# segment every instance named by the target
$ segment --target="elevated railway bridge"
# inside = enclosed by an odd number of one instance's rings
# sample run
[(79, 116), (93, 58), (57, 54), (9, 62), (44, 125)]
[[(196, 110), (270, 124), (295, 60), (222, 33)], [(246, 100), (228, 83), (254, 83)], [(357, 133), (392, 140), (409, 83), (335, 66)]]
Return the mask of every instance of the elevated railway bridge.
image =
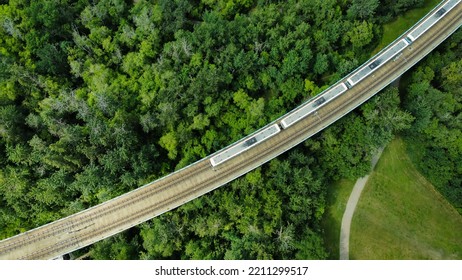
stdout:
[[(331, 87), (332, 91), (321, 97), (316, 97), (301, 106), (309, 106), (296, 109), (253, 134), (222, 150), (169, 175), (132, 191), (86, 210), (9, 238), (0, 241), (0, 259), (51, 259), (87, 246), (162, 214), (217, 188), (252, 170), (297, 145), (325, 128), (351, 111), (370, 98), (401, 75), (430, 52), (462, 25), (462, 7), (461, 0), (445, 0), (409, 30), (374, 57)], [(261, 131), (272, 127), (272, 135), (259, 142), (266, 134)], [(233, 155), (236, 145), (242, 145), (243, 149)], [(306, 115), (301, 111), (311, 107)], [(398, 52), (390, 58), (390, 52)], [(369, 73), (361, 77), (359, 73)]]

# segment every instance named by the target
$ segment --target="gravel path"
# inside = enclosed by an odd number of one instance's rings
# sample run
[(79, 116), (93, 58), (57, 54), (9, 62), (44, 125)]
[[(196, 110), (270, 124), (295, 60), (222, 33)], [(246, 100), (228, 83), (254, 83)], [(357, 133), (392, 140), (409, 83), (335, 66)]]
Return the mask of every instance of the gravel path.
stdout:
[[(342, 220), (340, 234), (340, 260), (349, 260), (349, 240), (351, 223), (354, 212), (358, 201), (362, 191), (370, 175), (366, 175), (365, 177), (359, 178), (356, 182), (348, 201)], [(373, 170), (383, 151), (382, 147), (373, 158), (372, 161), (372, 168)]]

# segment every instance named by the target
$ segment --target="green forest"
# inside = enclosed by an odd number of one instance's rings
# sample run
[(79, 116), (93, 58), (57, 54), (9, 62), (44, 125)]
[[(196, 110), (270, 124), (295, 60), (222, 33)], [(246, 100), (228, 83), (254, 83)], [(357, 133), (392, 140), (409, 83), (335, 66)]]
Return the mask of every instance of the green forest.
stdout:
[[(321, 91), (366, 61), (379, 42), (383, 32), (382, 25), (410, 9), (423, 5), (424, 0), (172, 0), (138, 1), (0, 0), (0, 240), (96, 205), (166, 175), (226, 146), (270, 122)], [(115, 236), (73, 253), (77, 256), (89, 252), (92, 259), (329, 259), (320, 223), (326, 206), (326, 185), (340, 178), (356, 178), (369, 173), (371, 156), (400, 132), (417, 145), (419, 168), (456, 207), (462, 207), (462, 32), (459, 31), (407, 75), (404, 87), (389, 87), (356, 110), (311, 139), (250, 173), (192, 202)]]
[(411, 145), (411, 153), (413, 162), (424, 175), (462, 215), (462, 33), (460, 27), (458, 32), (454, 33), (447, 41), (434, 51), (411, 72), (407, 76), (405, 86), (403, 90), (403, 109), (412, 114), (415, 120), (405, 134), (407, 142)]

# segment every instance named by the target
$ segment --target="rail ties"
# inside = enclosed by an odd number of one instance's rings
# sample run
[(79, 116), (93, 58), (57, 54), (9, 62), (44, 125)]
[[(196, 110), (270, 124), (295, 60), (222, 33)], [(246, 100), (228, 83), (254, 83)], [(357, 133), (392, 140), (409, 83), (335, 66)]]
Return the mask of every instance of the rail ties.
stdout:
[[(184, 180), (184, 177), (194, 173), (197, 171), (208, 167), (207, 160), (203, 160), (203, 161), (184, 170), (166, 177), (157, 181), (143, 189), (140, 189), (135, 196), (126, 198), (124, 197), (119, 198), (119, 201), (114, 204), (102, 207), (96, 210), (92, 210), (80, 217), (76, 218), (75, 224), (71, 221), (57, 224), (50, 227), (41, 228), (23, 233), (24, 235), (20, 236), (15, 240), (0, 245), (0, 255), (25, 246), (38, 241), (41, 241), (64, 232), (72, 232), (73, 228), (77, 228), (86, 223), (91, 223), (98, 217), (113, 213), (117, 210), (135, 204), (147, 196), (149, 197), (157, 193), (165, 190)], [(152, 186), (156, 184), (159, 186)]]

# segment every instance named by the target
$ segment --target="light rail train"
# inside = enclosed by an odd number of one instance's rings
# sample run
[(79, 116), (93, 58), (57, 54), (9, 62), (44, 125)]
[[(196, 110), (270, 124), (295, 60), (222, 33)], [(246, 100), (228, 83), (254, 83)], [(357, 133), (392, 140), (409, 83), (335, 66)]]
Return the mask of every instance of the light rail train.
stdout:
[[(292, 147), (315, 132), (330, 125), (334, 119), (338, 119), (375, 94), (380, 88), (405, 71), (433, 49), (459, 27), (462, 20), (460, 12), (462, 0), (444, 0), (425, 17), (382, 51), (326, 90), (266, 126), (223, 149), (201, 160), (130, 192), (67, 217), (0, 241), (0, 259), (51, 259), (84, 247), (141, 223), (186, 203), (228, 182)], [(338, 110), (329, 110), (317, 111), (324, 106), (332, 106), (340, 102), (339, 97), (346, 102), (338, 105)], [(438, 27), (431, 28), (438, 21)], [(361, 83), (359, 79), (368, 79)], [(310, 123), (306, 124), (309, 117)], [(311, 129), (316, 126), (316, 131)], [(319, 120), (319, 124), (313, 123)], [(349, 79), (353, 82), (351, 86)]]
[(313, 113), (353, 87), (362, 80), (370, 75), (379, 69), (389, 61), (400, 54), (430, 28), (442, 18), (462, 0), (451, 0), (435, 10), (431, 15), (417, 25), (402, 38), (394, 43), (391, 47), (380, 53), (361, 66), (352, 74), (335, 85), (324, 91), (311, 100), (286, 115), (281, 119), (249, 136), (214, 154), (210, 158), (210, 163), (213, 168), (237, 156), (247, 150), (252, 148), (279, 133), (282, 129), (286, 129)]

